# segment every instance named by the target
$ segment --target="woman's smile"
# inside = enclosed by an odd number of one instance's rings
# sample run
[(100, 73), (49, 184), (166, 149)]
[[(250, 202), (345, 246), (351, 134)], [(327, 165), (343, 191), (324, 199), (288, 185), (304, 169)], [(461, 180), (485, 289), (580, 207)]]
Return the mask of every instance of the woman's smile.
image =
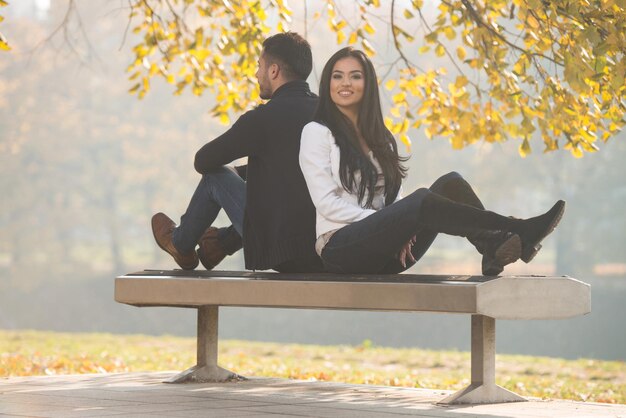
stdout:
[(342, 113), (356, 115), (363, 97), (365, 85), (364, 70), (361, 63), (355, 57), (346, 57), (336, 62), (333, 68), (330, 83), (330, 91), (331, 99)]

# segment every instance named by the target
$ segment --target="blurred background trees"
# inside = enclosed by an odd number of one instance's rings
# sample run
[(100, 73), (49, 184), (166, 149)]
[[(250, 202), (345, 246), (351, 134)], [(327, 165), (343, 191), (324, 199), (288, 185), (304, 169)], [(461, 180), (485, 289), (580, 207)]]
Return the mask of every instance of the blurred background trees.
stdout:
[[(219, 92), (205, 88), (200, 96), (193, 95), (193, 79), (180, 96), (171, 95), (179, 86), (156, 73), (149, 77), (150, 92), (140, 101), (127, 92), (163, 58), (157, 50), (142, 67), (124, 71), (138, 58), (133, 46), (145, 43), (145, 33), (131, 33), (146, 17), (138, 14), (126, 33), (130, 9), (127, 2), (89, 1), (85, 2), (22, 0), (0, 10), (5, 19), (0, 26), (12, 49), (0, 54), (0, 328), (28, 328), (194, 334), (193, 314), (132, 309), (113, 303), (112, 280), (116, 275), (146, 268), (175, 268), (171, 259), (154, 244), (149, 225), (150, 215), (161, 210), (175, 218), (183, 212), (199, 178), (192, 165), (196, 150), (227, 128), (210, 111), (224, 101)], [(567, 216), (532, 264), (515, 263), (505, 273), (566, 274), (594, 284), (594, 313), (567, 326), (560, 322), (539, 336), (526, 329), (520, 331), (526, 346), (503, 325), (502, 343), (539, 353), (602, 349), (605, 357), (626, 352), (626, 337), (610, 332), (612, 319), (626, 313), (622, 300), (626, 290), (626, 220), (623, 215), (626, 204), (626, 142), (619, 132), (605, 142), (594, 141), (601, 150), (574, 160), (569, 152), (532, 153), (523, 159), (518, 156), (522, 139), (490, 142), (486, 139), (452, 152), (449, 140), (429, 140), (424, 129), (407, 126), (412, 142), (411, 148), (400, 148), (411, 155), (406, 190), (431, 184), (438, 176), (455, 169), (469, 179), (490, 209), (517, 216), (534, 216), (560, 198), (568, 200)], [(357, 327), (348, 313), (248, 312), (242, 309), (224, 314), (226, 337), (327, 342), (359, 342), (368, 337), (379, 344), (407, 345), (416, 343), (426, 347), (463, 347), (465, 335), (445, 331), (448, 316), (429, 321), (374, 315)], [(309, 81), (313, 90), (317, 91), (317, 76), (328, 57), (336, 51), (339, 30), (329, 30), (328, 2), (309, 2), (309, 11), (298, 5), (291, 14), (291, 29), (307, 35), (314, 51), (315, 69)], [(463, 240), (442, 236), (411, 272), (479, 274), (481, 257)], [(357, 19), (374, 52), (378, 73), (385, 79), (381, 88), (387, 113), (393, 116), (402, 62), (389, 66), (397, 57), (393, 34), (375, 18), (368, 18), (374, 34)], [(344, 28), (346, 44), (350, 41), (350, 17), (359, 16), (361, 3), (336, 2), (334, 23)], [(410, 335), (394, 335), (390, 322), (406, 320), (422, 327)], [(243, 269), (241, 253), (226, 259), (222, 269)], [(429, 51), (426, 55), (409, 54), (425, 68), (436, 68)], [(273, 31), (281, 20), (269, 6), (265, 22)], [(416, 48), (425, 25), (416, 23), (415, 41), (403, 48)], [(440, 9), (423, 7), (425, 18), (437, 18)], [(244, 89), (231, 97), (243, 100), (256, 99), (255, 92), (246, 97)], [(554, 342), (555, 329), (564, 333), (572, 327), (572, 334)], [(575, 339), (583, 328), (590, 336), (587, 344)], [(452, 81), (456, 80), (454, 65), (443, 62)], [(202, 39), (220, 35), (207, 25)], [(415, 121), (430, 117), (409, 109)], [(226, 112), (231, 121), (236, 109), (233, 104)], [(543, 142), (540, 134), (534, 131), (531, 141)], [(69, 9), (74, 17), (61, 28)], [(313, 321), (300, 322), (299, 316), (314, 317)], [(141, 75), (129, 82), (127, 78), (139, 70)], [(390, 91), (387, 84), (390, 79), (398, 80)], [(378, 10), (373, 1), (368, 10)], [(364, 47), (359, 37), (354, 45)]]

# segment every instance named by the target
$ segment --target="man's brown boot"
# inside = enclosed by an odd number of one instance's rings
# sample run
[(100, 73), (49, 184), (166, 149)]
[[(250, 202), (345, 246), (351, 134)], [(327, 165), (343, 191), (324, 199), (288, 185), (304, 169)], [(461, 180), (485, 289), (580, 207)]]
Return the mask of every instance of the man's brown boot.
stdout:
[(183, 269), (188, 270), (193, 270), (198, 266), (199, 262), (197, 254), (194, 251), (188, 254), (181, 254), (175, 247), (172, 242), (172, 233), (176, 226), (176, 224), (166, 215), (162, 213), (157, 213), (152, 218), (152, 229), (154, 237), (159, 247), (171, 255), (179, 266)]
[(197, 253), (199, 259), (202, 264), (207, 270), (211, 270), (223, 260), (227, 254), (218, 241), (218, 228), (212, 227), (208, 227), (198, 242), (199, 246)]

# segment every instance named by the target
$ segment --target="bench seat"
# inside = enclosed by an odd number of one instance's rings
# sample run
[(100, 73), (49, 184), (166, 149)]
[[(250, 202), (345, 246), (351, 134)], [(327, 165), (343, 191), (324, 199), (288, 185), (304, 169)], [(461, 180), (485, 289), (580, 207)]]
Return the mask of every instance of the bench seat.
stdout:
[(173, 378), (171, 382), (200, 381), (226, 381), (239, 376), (217, 366), (218, 306), (266, 307), (281, 308), (428, 312), (471, 314), (471, 385), (445, 399), (440, 403), (448, 404), (467, 403), (487, 403), (521, 401), (525, 399), (495, 384), (495, 319), (520, 320), (561, 319), (590, 313), (590, 285), (566, 276), (500, 276), (496, 277), (457, 275), (363, 275), (299, 274), (220, 271), (147, 270), (117, 277), (115, 281), (115, 301), (139, 307), (156, 306), (198, 308), (198, 364)]

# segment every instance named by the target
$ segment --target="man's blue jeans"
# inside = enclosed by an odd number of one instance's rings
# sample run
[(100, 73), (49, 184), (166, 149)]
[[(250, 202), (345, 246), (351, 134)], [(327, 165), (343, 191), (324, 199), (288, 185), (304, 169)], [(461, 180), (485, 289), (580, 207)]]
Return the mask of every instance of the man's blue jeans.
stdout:
[(203, 175), (193, 195), (185, 213), (181, 218), (180, 225), (173, 231), (172, 241), (177, 250), (182, 253), (189, 253), (195, 250), (198, 241), (208, 227), (212, 225), (221, 209), (225, 211), (236, 231), (243, 237), (243, 222), (246, 199), (246, 183), (236, 172), (233, 168), (225, 166)]

